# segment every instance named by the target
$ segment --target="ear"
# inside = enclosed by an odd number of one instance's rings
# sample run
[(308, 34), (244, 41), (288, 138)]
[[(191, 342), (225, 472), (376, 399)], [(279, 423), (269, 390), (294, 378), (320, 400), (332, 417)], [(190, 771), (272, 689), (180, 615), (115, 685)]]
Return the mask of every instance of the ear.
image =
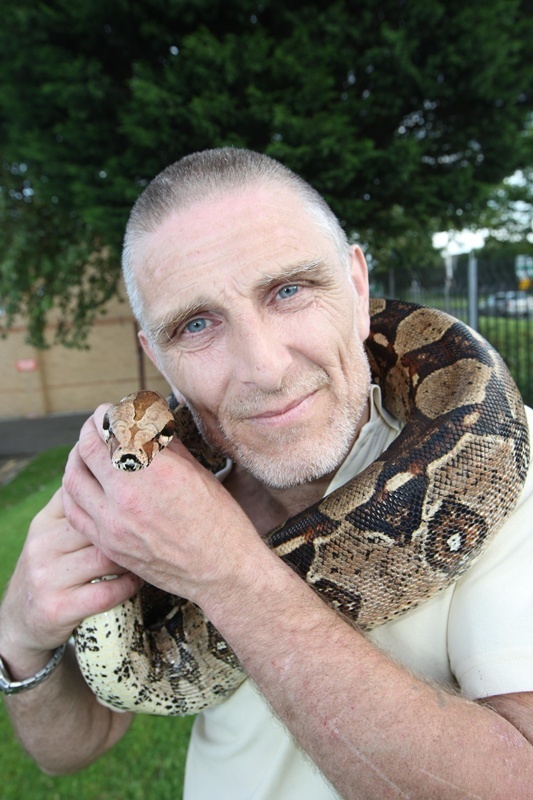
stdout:
[(369, 290), (368, 269), (366, 261), (362, 251), (356, 244), (350, 247), (350, 274), (357, 293), (357, 325), (360, 336), (363, 341), (368, 337), (370, 330), (369, 297)]
[(138, 338), (145, 353), (165, 379), (171, 388), (174, 395), (179, 403), (185, 403), (185, 398), (173, 385), (169, 377), (164, 370), (160, 361), (147, 336), (143, 330), (138, 331)]
[(144, 351), (148, 357), (156, 367), (157, 369), (161, 371), (160, 364), (158, 359), (151, 345), (147, 336), (143, 330), (139, 330), (137, 335), (142, 347)]

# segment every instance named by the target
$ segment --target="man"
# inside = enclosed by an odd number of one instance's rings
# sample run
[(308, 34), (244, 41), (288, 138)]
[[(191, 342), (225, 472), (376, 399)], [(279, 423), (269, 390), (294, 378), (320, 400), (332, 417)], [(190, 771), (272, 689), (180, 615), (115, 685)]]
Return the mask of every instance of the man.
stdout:
[[(275, 162), (248, 151), (222, 150), (193, 155), (165, 171), (146, 190), (132, 213), (125, 240), (124, 269), (132, 306), (142, 327), (141, 344), (194, 415), (203, 436), (231, 458), (220, 481), (201, 468), (177, 442), (160, 454), (146, 473), (124, 474), (113, 470), (101, 436), (102, 407), (86, 424), (68, 462), (63, 489), (34, 521), (0, 612), (0, 652), (13, 680), (24, 680), (43, 667), (81, 619), (122, 601), (139, 588), (138, 576), (198, 604), (236, 652), (250, 678), (227, 701), (197, 717), (188, 758), (185, 796), (190, 800), (229, 798), (330, 800), (334, 798), (533, 798), (533, 590), (528, 567), (533, 551), (530, 530), (533, 478), (528, 479), (519, 507), (489, 550), (458, 585), (365, 638), (330, 609), (266, 547), (260, 536), (364, 469), (395, 438), (401, 426), (382, 408), (378, 388), (372, 386), (362, 344), (369, 330), (367, 270), (361, 251), (349, 245), (331, 212), (313, 190)], [(6, 698), (20, 740), (44, 770), (59, 773), (81, 768), (112, 746), (126, 732), (132, 717), (100, 706), (82, 680), (69, 650), (52, 674), (30, 691)], [(92, 578), (116, 572), (115, 581), (91, 583)]]

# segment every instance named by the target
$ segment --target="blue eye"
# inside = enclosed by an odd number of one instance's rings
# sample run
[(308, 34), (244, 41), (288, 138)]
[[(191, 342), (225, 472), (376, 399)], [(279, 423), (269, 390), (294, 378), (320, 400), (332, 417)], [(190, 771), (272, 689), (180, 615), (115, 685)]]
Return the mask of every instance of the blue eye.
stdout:
[(298, 292), (299, 288), (297, 285), (290, 285), (282, 287), (277, 294), (280, 298), (285, 299), (289, 298), (293, 296)]
[(207, 325), (207, 320), (203, 318), (198, 318), (191, 321), (185, 326), (185, 330), (189, 333), (196, 333), (201, 332), (206, 329)]

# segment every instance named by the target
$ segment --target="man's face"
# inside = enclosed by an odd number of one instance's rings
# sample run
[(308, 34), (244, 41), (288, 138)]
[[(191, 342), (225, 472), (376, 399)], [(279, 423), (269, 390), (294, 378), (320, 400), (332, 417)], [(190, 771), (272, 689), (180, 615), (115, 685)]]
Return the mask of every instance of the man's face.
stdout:
[(145, 331), (140, 334), (143, 345), (175, 391), (187, 403), (206, 439), (270, 487), (285, 488), (324, 476), (340, 465), (356, 436), (368, 403), (369, 371), (362, 344), (369, 330), (366, 264), (358, 248), (350, 250), (350, 270), (342, 262), (330, 238), (320, 230), (298, 196), (286, 188), (260, 185), (206, 200), (171, 216), (144, 240), (137, 252), (134, 264), (145, 311)]

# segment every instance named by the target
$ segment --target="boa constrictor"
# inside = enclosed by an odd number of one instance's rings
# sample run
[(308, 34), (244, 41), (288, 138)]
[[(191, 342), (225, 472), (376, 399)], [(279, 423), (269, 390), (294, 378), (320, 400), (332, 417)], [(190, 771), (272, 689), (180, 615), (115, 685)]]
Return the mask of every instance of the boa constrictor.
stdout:
[[(395, 301), (373, 300), (371, 334), (366, 344), (374, 380), (380, 384), (387, 409), (406, 424), (398, 437), (374, 463), (340, 489), (269, 534), (267, 542), (323, 599), (363, 629), (371, 629), (413, 608), (457, 580), (476, 559), (512, 509), (524, 483), (529, 457), (529, 443), (522, 400), (500, 356), (477, 334), (445, 313)], [(115, 708), (162, 715), (195, 713), (228, 697), (245, 678), (237, 658), (196, 605), (146, 585), (137, 596), (109, 612), (85, 620), (75, 633), (77, 656), (86, 680), (101, 701)], [(113, 462), (127, 470), (147, 465), (174, 432), (202, 463), (215, 470), (224, 464), (203, 444), (186, 409), (178, 408), (171, 415), (159, 395), (132, 395), (108, 413), (105, 426), (114, 445)]]

